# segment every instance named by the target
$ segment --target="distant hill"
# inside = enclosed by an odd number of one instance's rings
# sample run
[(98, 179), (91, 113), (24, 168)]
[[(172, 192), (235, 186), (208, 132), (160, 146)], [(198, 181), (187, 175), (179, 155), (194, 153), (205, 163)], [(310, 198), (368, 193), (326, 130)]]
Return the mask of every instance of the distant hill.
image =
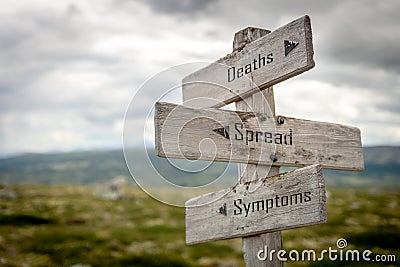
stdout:
[(111, 151), (95, 151), (49, 154), (27, 154), (5, 159), (0, 159), (0, 183), (47, 184), (88, 184), (107, 180), (119, 175), (129, 176), (122, 152), (119, 150), (113, 150)]
[[(27, 154), (10, 158), (0, 159), (0, 184), (93, 184), (109, 180), (117, 176), (131, 177), (125, 163), (124, 157), (121, 150), (112, 150), (110, 151), (95, 151), (49, 154)], [(365, 172), (324, 171), (327, 186), (352, 187), (375, 187), (393, 189), (400, 189), (400, 147), (383, 146), (379, 147), (364, 147)], [(203, 173), (189, 173), (177, 170), (165, 159), (159, 158), (154, 155), (154, 151), (149, 151), (149, 158), (166, 179), (183, 186), (190, 186), (204, 184), (222, 172), (226, 168), (226, 163), (215, 163)], [(151, 173), (146, 168), (146, 160), (147, 156), (139, 151), (132, 151), (139, 168), (138, 173), (146, 180)], [(237, 171), (235, 166), (230, 166), (224, 175), (232, 181), (237, 180)], [(140, 171), (140, 166), (144, 167)]]
[(373, 188), (375, 187), (391, 189), (400, 189), (400, 146), (380, 146), (378, 147), (367, 147), (363, 148), (364, 156), (365, 170), (362, 172), (356, 172), (334, 171), (328, 170), (324, 172), (326, 179), (328, 185), (350, 187), (369, 187)]
[[(124, 176), (134, 183), (125, 162), (124, 156), (122, 150), (111, 150), (109, 151), (90, 151), (66, 153), (42, 154), (26, 154), (19, 156), (4, 159), (0, 159), (0, 184), (92, 184), (107, 181), (117, 176)], [(217, 177), (226, 167), (226, 163), (213, 163), (212, 166), (205, 171), (200, 173), (189, 173), (181, 171), (172, 166), (166, 159), (157, 157), (153, 149), (148, 152), (151, 162), (164, 177), (174, 183), (183, 186), (201, 185), (210, 182), (210, 177)], [(138, 149), (130, 151), (137, 167), (135, 169), (135, 175), (139, 175), (144, 179), (150, 181), (155, 180), (153, 186), (158, 186), (157, 179), (152, 178), (153, 173), (149, 171), (150, 166), (148, 162), (146, 153)], [(232, 169), (228, 169), (227, 175), (237, 176)]]

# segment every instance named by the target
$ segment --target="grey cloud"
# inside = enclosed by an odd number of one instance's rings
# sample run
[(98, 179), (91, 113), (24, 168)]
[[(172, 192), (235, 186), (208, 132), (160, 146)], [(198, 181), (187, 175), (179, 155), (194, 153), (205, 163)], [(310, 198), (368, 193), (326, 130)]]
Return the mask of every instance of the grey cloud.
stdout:
[(0, 66), (0, 71), (4, 77), (0, 80), (1, 90), (16, 90), (24, 88), (25, 85), (30, 84), (39, 76), (54, 68), (61, 63), (65, 63), (67, 61), (86, 60), (98, 61), (105, 57), (96, 55), (84, 45), (89, 43), (91, 38), (89, 32), (77, 21), (72, 20), (66, 13), (57, 14), (38, 9), (33, 8), (29, 9), (18, 10), (13, 14), (2, 17), (2, 23), (0, 26), (0, 54), (2, 63)]
[[(67, 33), (67, 31), (72, 31), (72, 29), (65, 29), (65, 31), (61, 28), (48, 28), (44, 27), (40, 28), (25, 29), (24, 36), (18, 38), (19, 32), (15, 30), (14, 34), (18, 37), (12, 38), (8, 38), (8, 44), (2, 45), (1, 57), (12, 65), (19, 65), (25, 61), (39, 60), (45, 64), (51, 61), (64, 61), (70, 59), (71, 61), (76, 60), (88, 60), (92, 59), (96, 61), (101, 59), (101, 55), (95, 55), (84, 45), (90, 43), (87, 37), (83, 38), (79, 33)], [(0, 38), (3, 38), (4, 33), (0, 31)]]
[(385, 101), (384, 102), (377, 105), (376, 106), (379, 110), (383, 110), (388, 112), (395, 116), (397, 120), (398, 121), (390, 122), (393, 123), (400, 123), (400, 117), (397, 115), (400, 114), (400, 106), (398, 100), (400, 99), (398, 94), (395, 100), (394, 98), (393, 100), (392, 95), (388, 95)]
[[(265, 27), (272, 30), (293, 19), (306, 14), (310, 15), (312, 22), (316, 52), (340, 64), (358, 64), (370, 68), (379, 68), (398, 73), (400, 69), (400, 42), (398, 25), (400, 25), (400, 17), (397, 12), (400, 8), (400, 2), (396, 0), (381, 1), (365, 0), (339, 1), (261, 1), (253, 0), (241, 5), (238, 1), (219, 1), (219, 8), (215, 8), (215, 19), (222, 23), (216, 25), (216, 32), (222, 26), (224, 31), (236, 31), (247, 26), (254, 26)], [(234, 27), (227, 28), (229, 24)]]
[(171, 15), (181, 15), (179, 14), (187, 15), (191, 15), (196, 14), (201, 12), (211, 3), (218, 0), (204, 0), (200, 1), (196, 0), (148, 0), (144, 2), (149, 4), (154, 11)]
[(339, 5), (332, 12), (327, 14), (326, 20), (324, 21), (325, 27), (320, 29), (322, 38), (318, 39), (325, 54), (336, 61), (348, 64), (357, 64), (369, 68), (380, 68), (392, 72), (399, 73), (400, 69), (400, 40), (397, 33), (400, 20), (398, 13), (400, 9), (400, 2), (396, 1), (349, 1)]

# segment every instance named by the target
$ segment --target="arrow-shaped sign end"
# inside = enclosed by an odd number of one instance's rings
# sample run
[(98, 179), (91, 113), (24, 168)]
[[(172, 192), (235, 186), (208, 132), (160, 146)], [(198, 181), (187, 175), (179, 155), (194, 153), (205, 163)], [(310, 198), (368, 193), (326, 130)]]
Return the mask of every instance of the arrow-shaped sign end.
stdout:
[(219, 134), (227, 139), (230, 139), (229, 132), (229, 126), (224, 126), (226, 127), (216, 128), (218, 129), (213, 129), (213, 131)]
[(218, 213), (222, 214), (226, 216), (227, 216), (227, 207), (225, 202), (224, 205), (219, 208)]
[(285, 58), (297, 45), (298, 47), (299, 42), (292, 41), (286, 40), (284, 40), (285, 54)]

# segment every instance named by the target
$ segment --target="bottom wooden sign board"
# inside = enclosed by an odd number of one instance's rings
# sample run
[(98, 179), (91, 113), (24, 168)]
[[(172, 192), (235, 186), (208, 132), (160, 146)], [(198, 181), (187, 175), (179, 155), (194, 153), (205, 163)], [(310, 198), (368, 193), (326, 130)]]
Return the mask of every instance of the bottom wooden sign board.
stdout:
[(231, 238), (248, 236), (311, 225), (326, 223), (326, 196), (324, 180), (320, 164), (307, 167), (246, 183), (237, 185), (231, 188), (203, 195), (186, 201), (186, 244), (193, 244)]

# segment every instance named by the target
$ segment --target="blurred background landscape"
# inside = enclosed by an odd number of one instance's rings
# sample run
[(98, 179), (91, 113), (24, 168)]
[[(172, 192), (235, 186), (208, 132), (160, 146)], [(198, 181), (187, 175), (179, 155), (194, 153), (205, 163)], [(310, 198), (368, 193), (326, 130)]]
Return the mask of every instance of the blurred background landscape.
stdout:
[[(66, 153), (38, 154), (33, 153), (4, 159), (0, 159), (0, 181), (2, 185), (13, 184), (76, 185), (90, 185), (107, 182), (116, 177), (123, 176), (128, 184), (135, 185), (134, 180), (131, 176), (125, 162), (123, 152), (119, 150), (110, 150), (106, 151), (91, 151)], [(367, 147), (363, 149), (364, 154), (365, 168), (364, 172), (354, 172), (323, 170), (327, 185), (334, 187), (370, 188), (383, 189), (395, 191), (400, 189), (400, 147), (392, 146), (382, 146), (378, 147)], [(226, 175), (230, 177), (229, 182), (224, 187), (232, 185), (237, 179), (237, 169), (235, 164), (229, 167), (224, 163), (215, 163), (207, 172), (185, 173), (174, 167), (164, 158), (158, 158), (153, 150), (149, 150), (148, 154), (151, 162), (155, 165), (165, 178), (178, 185), (185, 186), (195, 186), (199, 184), (207, 184), (211, 177), (215, 177), (226, 168)], [(133, 152), (136, 156), (137, 166), (146, 166), (147, 154), (138, 149)], [(145, 180), (153, 173), (145, 170), (136, 170)], [(281, 168), (282, 172), (290, 168)], [(161, 186), (155, 182), (154, 187)]]
[[(127, 169), (121, 150), (46, 154), (28, 154), (0, 160), (0, 264), (7, 266), (197, 266), (244, 266), (240, 239), (221, 241), (191, 246), (185, 246), (184, 208), (169, 206), (150, 197), (136, 186)], [(371, 250), (375, 253), (396, 255), (397, 260), (400, 256), (400, 209), (400, 147), (364, 147), (365, 171), (360, 173), (337, 171), (324, 171), (328, 197), (328, 224), (283, 231), (284, 250), (292, 250), (313, 249), (320, 251), (329, 247), (336, 248), (336, 240), (344, 237), (347, 241), (350, 249)], [(184, 175), (165, 160), (157, 157), (150, 151), (149, 155), (166, 177), (176, 184), (188, 186), (210, 179), (208, 175), (197, 173), (191, 176)], [(397, 266), (397, 262), (377, 263), (312, 262), (288, 262), (285, 266)], [(208, 173), (218, 173), (227, 165), (222, 163), (212, 166)], [(229, 166), (227, 174), (234, 182), (237, 178), (237, 169)], [(137, 151), (137, 161), (144, 161), (146, 156)], [(177, 194), (183, 193), (177, 188)]]

